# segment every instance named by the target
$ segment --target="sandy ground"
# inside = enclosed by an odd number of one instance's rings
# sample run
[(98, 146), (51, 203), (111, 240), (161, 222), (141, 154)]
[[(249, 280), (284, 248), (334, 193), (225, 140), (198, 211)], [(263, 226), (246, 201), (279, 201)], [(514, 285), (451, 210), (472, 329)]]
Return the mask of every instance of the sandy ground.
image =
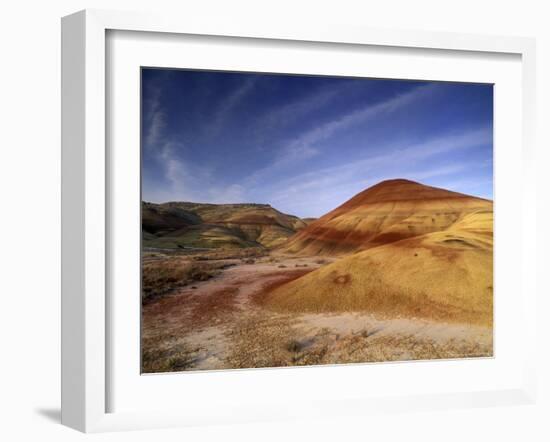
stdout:
[[(283, 315), (265, 311), (253, 302), (253, 297), (261, 293), (268, 284), (285, 281), (329, 263), (332, 259), (280, 257), (267, 257), (256, 260), (253, 264), (246, 264), (239, 260), (224, 260), (235, 265), (226, 269), (213, 279), (182, 288), (167, 296), (143, 306), (143, 351), (159, 349), (158, 358), (169, 358), (167, 368), (161, 366), (144, 371), (174, 371), (237, 368), (245, 366), (309, 365), (308, 360), (314, 363), (363, 362), (389, 359), (393, 360), (480, 356), (492, 356), (492, 328), (461, 324), (436, 323), (416, 318), (380, 318), (367, 313), (301, 314)], [(272, 355), (271, 361), (258, 354), (265, 350)], [(185, 360), (180, 364), (173, 354)], [(427, 344), (435, 351), (426, 352)], [(372, 350), (364, 350), (370, 345)]]

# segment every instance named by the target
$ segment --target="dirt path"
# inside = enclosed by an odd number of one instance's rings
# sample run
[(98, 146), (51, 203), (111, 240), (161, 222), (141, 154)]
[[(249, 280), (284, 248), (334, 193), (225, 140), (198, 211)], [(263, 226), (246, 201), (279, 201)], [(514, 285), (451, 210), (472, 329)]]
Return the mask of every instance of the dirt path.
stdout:
[[(142, 335), (146, 343), (151, 341), (151, 346), (178, 347), (184, 346), (189, 349), (193, 369), (217, 369), (224, 368), (224, 363), (231, 345), (227, 336), (234, 324), (246, 316), (256, 312), (257, 308), (251, 303), (251, 296), (259, 292), (267, 285), (278, 281), (282, 282), (313, 270), (332, 260), (309, 258), (263, 257), (249, 264), (239, 260), (222, 260), (226, 263), (233, 265), (214, 278), (178, 289), (170, 295), (144, 306)], [(228, 308), (221, 314), (209, 313), (221, 304)]]
[[(229, 286), (239, 288), (238, 303), (242, 305), (246, 304), (249, 300), (250, 296), (256, 293), (267, 284), (286, 279), (297, 271), (302, 271), (306, 273), (320, 267), (319, 258), (280, 258), (273, 262), (265, 258), (251, 264), (244, 264), (239, 261), (229, 260), (227, 262), (235, 265), (227, 269), (220, 275), (210, 280), (193, 284), (194, 289), (187, 287), (178, 291), (181, 293), (192, 293), (197, 296), (207, 295), (213, 291), (222, 289)], [(333, 261), (326, 259), (323, 263)]]

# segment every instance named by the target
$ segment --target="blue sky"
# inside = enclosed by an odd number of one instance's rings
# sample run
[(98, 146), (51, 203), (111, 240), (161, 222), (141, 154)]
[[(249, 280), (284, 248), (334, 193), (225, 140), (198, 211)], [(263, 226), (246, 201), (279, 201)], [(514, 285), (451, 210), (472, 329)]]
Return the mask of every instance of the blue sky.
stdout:
[(303, 217), (318, 217), (338, 206), (362, 190), (385, 179), (404, 178), (447, 189), (492, 199), (493, 153), (493, 90), (491, 85), (433, 82), (195, 71), (158, 69), (142, 69), (142, 198), (151, 202), (182, 201), (225, 203), (249, 202), (270, 204), (281, 211)]

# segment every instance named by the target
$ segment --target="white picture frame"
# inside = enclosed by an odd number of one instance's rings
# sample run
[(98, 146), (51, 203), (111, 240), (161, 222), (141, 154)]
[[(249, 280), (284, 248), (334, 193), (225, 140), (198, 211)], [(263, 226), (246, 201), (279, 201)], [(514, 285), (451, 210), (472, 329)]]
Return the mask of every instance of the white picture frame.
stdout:
[[(535, 203), (536, 192), (534, 171), (535, 155), (534, 113), (535, 105), (535, 44), (533, 39), (408, 31), (393, 31), (308, 24), (300, 27), (283, 24), (205, 21), (190, 17), (155, 16), (150, 14), (87, 10), (63, 18), (62, 25), (62, 372), (62, 424), (87, 432), (191, 425), (225, 422), (242, 422), (300, 417), (350, 415), (372, 412), (484, 406), (533, 403), (536, 396), (534, 339), (526, 340), (521, 382), (513, 387), (452, 393), (434, 393), (369, 397), (330, 397), (310, 401), (307, 407), (290, 404), (286, 407), (258, 405), (234, 401), (233, 413), (209, 413), (200, 409), (195, 413), (162, 410), (109, 412), (108, 396), (112, 386), (109, 381), (110, 347), (107, 337), (111, 316), (108, 299), (109, 263), (108, 247), (111, 231), (107, 228), (110, 211), (106, 121), (108, 116), (106, 71), (107, 55), (106, 34), (110, 31), (141, 31), (167, 34), (249, 38), (291, 42), (329, 43), (376, 46), (380, 48), (429, 49), (472, 52), (482, 56), (489, 53), (512, 54), (521, 57), (522, 96), (521, 147), (521, 197), (522, 201), (521, 260), (522, 324), (526, 334), (533, 337), (535, 333), (536, 299), (535, 270), (536, 242), (534, 226), (536, 222)], [(295, 372), (287, 371), (287, 377), (297, 376)]]

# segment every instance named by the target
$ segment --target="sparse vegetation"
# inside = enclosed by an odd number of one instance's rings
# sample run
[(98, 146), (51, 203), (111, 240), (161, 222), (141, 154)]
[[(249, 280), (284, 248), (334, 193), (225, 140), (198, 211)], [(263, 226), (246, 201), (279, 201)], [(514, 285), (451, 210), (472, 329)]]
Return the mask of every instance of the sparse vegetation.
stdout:
[(142, 300), (146, 302), (170, 292), (193, 282), (205, 281), (219, 274), (224, 267), (224, 263), (200, 263), (183, 259), (169, 257), (142, 264)]
[(349, 333), (343, 336), (326, 328), (320, 329), (314, 336), (307, 338), (296, 319), (289, 315), (268, 316), (264, 314), (251, 316), (236, 324), (229, 334), (232, 344), (231, 350), (226, 362), (232, 368), (319, 365), (325, 364), (375, 362), (402, 360), (424, 360), (437, 358), (450, 359), (455, 358), (492, 356), (492, 343), (450, 339), (440, 342), (429, 338), (406, 334), (384, 334), (370, 333), (365, 329), (355, 333)]
[(158, 345), (155, 341), (147, 343), (146, 347), (142, 352), (142, 373), (149, 373), (182, 371), (193, 367), (197, 359), (197, 355), (201, 347), (194, 347), (184, 342), (179, 342), (167, 348), (163, 348), (166, 344), (166, 342), (159, 340)]
[(292, 352), (284, 345), (292, 341), (294, 333), (290, 316), (268, 316), (260, 313), (256, 313), (245, 317), (237, 321), (228, 333), (231, 345), (226, 361), (229, 368), (266, 367), (287, 366), (292, 364)]
[(198, 261), (226, 260), (252, 258), (260, 258), (267, 255), (268, 251), (264, 248), (258, 247), (250, 247), (250, 248), (230, 250), (226, 250), (222, 249), (209, 251), (195, 252), (191, 255), (192, 259)]
[(295, 339), (292, 339), (286, 343), (286, 347), (285, 345), (287, 351), (295, 353), (299, 352), (301, 350), (302, 346), (301, 342)]
[(311, 365), (345, 363), (380, 362), (403, 360), (421, 360), (492, 356), (492, 347), (480, 343), (464, 341), (447, 341), (443, 343), (439, 343), (434, 340), (411, 335), (374, 336), (370, 338), (361, 334), (350, 334), (338, 339), (333, 335), (326, 336), (322, 339), (311, 349), (302, 353), (296, 361), (296, 365)]

